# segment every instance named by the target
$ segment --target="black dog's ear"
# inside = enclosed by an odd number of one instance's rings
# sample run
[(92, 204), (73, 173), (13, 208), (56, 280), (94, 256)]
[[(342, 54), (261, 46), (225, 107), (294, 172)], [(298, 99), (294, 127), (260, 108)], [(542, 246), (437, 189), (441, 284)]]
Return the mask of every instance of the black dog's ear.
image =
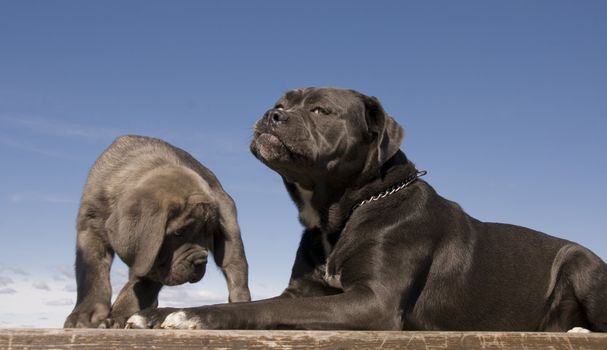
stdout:
[(377, 165), (381, 166), (396, 153), (399, 149), (404, 136), (404, 129), (390, 116), (385, 112), (379, 101), (376, 97), (362, 96), (365, 107), (365, 116), (369, 132), (373, 138), (373, 142), (376, 148), (376, 152), (372, 152), (375, 158), (372, 162), (377, 161)]
[(228, 194), (217, 200), (218, 206), (218, 228), (213, 237), (213, 242), (211, 249), (216, 263), (222, 271), (226, 279), (229, 292), (229, 302), (239, 302), (250, 301), (250, 292), (248, 288), (248, 265), (245, 254), (239, 226), (237, 220), (237, 216), (235, 204)]
[(118, 202), (117, 207), (106, 222), (110, 242), (115, 251), (120, 257), (131, 269), (135, 276), (143, 277), (151, 270), (164, 239), (168, 217), (168, 208), (155, 197), (153, 193), (142, 191), (135, 191)]

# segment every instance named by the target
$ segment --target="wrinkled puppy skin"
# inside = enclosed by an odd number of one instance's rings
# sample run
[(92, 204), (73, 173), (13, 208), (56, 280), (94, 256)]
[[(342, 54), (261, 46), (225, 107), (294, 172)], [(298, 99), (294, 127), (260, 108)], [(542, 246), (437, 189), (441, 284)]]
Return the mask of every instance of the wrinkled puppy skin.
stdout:
[[(470, 216), (457, 204), (442, 197), (423, 179), (416, 179), (418, 171), (400, 148), (405, 131), (384, 109), (378, 99), (350, 90), (330, 88), (306, 88), (287, 92), (256, 123), (250, 149), (257, 158), (280, 175), (299, 212), (299, 219), (305, 229), (296, 255), (289, 284), (279, 297), (249, 303), (223, 304), (167, 311), (159, 309), (140, 314), (148, 327), (228, 329), (405, 330), (486, 331), (607, 331), (607, 265), (589, 250), (577, 244), (519, 226), (482, 222)], [(373, 196), (378, 199), (360, 204)]]
[[(248, 285), (248, 269), (233, 200), (223, 189), (215, 176), (188, 153), (161, 140), (142, 136), (124, 136), (117, 139), (97, 160), (90, 171), (81, 200), (77, 221), (76, 271), (77, 289), (77, 300), (75, 308), (65, 321), (65, 328), (83, 327), (124, 328), (129, 317), (144, 308), (156, 308), (158, 295), (162, 287), (197, 282), (204, 277), (209, 250), (224, 274), (228, 285), (230, 302), (250, 301)], [(111, 306), (109, 271), (115, 253), (129, 266), (129, 279)]]

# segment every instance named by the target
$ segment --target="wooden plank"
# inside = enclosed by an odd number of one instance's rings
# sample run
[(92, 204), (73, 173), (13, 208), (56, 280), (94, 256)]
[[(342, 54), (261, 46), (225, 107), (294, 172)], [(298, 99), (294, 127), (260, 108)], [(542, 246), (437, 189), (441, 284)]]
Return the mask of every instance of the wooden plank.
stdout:
[(218, 331), (196, 330), (114, 330), (92, 329), (0, 329), (0, 350), (25, 349), (177, 349), (263, 349), (274, 348), (297, 349), (419, 349), (427, 350), (442, 349), (552, 349), (556, 350), (583, 349), (607, 349), (607, 333), (573, 334), (560, 333), (472, 332), (419, 332), (373, 331)]

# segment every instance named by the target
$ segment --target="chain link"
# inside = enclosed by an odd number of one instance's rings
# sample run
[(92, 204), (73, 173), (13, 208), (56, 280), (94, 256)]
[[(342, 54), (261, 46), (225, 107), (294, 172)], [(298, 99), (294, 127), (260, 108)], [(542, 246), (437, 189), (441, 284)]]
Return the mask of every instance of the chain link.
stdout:
[(427, 174), (427, 171), (423, 170), (419, 171), (396, 184), (390, 187), (384, 191), (372, 196), (371, 197), (360, 202), (353, 207), (352, 210), (353, 211), (359, 207), (368, 203), (382, 199), (397, 192), (406, 187), (418, 179), (418, 178)]

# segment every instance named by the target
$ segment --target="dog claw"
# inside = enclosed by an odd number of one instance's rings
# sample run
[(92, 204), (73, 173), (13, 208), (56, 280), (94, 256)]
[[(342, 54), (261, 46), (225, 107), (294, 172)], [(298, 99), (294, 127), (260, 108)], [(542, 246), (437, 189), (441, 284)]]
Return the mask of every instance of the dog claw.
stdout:
[(567, 331), (567, 333), (591, 333), (591, 331), (587, 329), (580, 327), (575, 327)]

